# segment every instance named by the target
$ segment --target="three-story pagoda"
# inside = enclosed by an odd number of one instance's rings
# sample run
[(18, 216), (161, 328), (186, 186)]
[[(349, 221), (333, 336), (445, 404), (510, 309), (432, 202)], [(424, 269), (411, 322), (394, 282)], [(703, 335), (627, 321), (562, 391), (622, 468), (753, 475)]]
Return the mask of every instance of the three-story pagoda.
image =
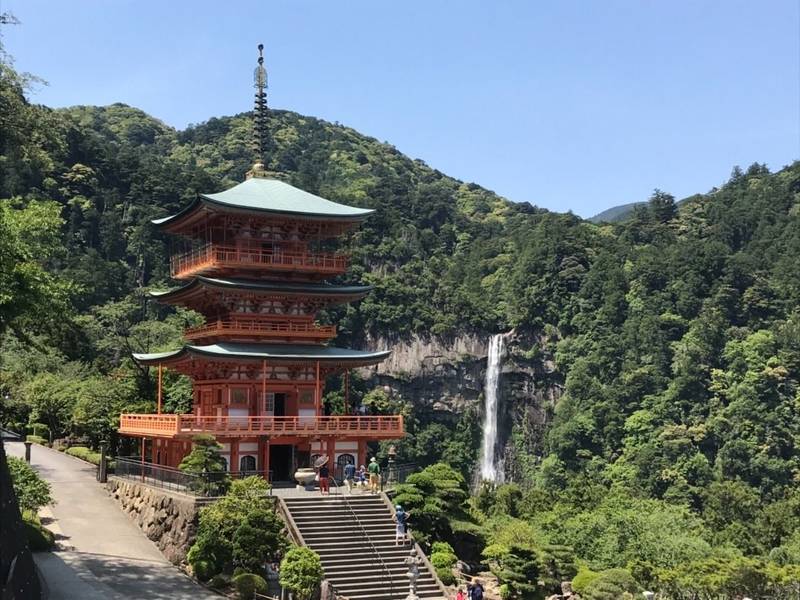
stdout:
[[(186, 345), (172, 352), (133, 355), (139, 363), (159, 368), (158, 414), (122, 414), (119, 433), (142, 438), (143, 458), (146, 454), (154, 464), (176, 467), (191, 448), (191, 438), (198, 433), (212, 434), (222, 446), (230, 472), (269, 472), (275, 481), (289, 481), (296, 468), (310, 465), (317, 455), (328, 455), (331, 464), (365, 463), (368, 441), (400, 438), (404, 433), (402, 416), (325, 416), (321, 400), (327, 376), (379, 363), (389, 355), (389, 351), (369, 352), (328, 346), (337, 328), (316, 323), (317, 312), (324, 307), (362, 299), (370, 290), (369, 286), (337, 285), (325, 282), (347, 272), (349, 256), (318, 249), (357, 227), (372, 211), (332, 202), (289, 185), (267, 173), (259, 159), (244, 182), (220, 193), (202, 194), (177, 214), (153, 222), (165, 232), (188, 239), (193, 249), (171, 257), (171, 275), (185, 284), (170, 291), (151, 293), (159, 301), (192, 309), (205, 316), (205, 325), (185, 331)], [(170, 368), (189, 376), (193, 383), (193, 408), (190, 415), (161, 414), (161, 368)], [(261, 158), (266, 128), (265, 74), (260, 57), (256, 75), (256, 144)]]

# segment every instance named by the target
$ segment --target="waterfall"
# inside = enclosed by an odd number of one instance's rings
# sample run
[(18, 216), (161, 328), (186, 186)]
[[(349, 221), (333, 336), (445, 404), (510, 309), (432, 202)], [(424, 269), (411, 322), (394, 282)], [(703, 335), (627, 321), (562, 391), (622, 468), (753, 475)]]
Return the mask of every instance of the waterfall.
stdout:
[(502, 483), (504, 478), (503, 467), (496, 462), (496, 449), (498, 422), (498, 403), (499, 383), (504, 346), (504, 339), (503, 334), (493, 335), (490, 341), (487, 362), (487, 366), (484, 390), (485, 404), (483, 431), (480, 466), (480, 476), (482, 480), (494, 483)]

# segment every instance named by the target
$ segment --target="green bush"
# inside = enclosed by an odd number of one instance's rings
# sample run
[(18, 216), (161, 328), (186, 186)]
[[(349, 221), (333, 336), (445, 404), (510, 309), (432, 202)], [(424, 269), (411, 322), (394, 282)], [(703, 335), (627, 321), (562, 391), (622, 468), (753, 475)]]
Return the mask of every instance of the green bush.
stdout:
[(243, 573), (234, 577), (232, 581), (238, 593), (239, 598), (243, 600), (249, 600), (253, 598), (255, 593), (264, 594), (268, 593), (268, 586), (265, 580), (259, 575), (251, 573)]
[(23, 460), (16, 457), (7, 456), (6, 459), (18, 505), (21, 511), (35, 514), (41, 508), (53, 502), (50, 485), (28, 464)]
[(511, 600), (511, 591), (508, 584), (502, 584), (499, 588), (499, 593), (501, 600)]
[(29, 547), (32, 552), (42, 552), (51, 550), (55, 543), (55, 535), (49, 530), (40, 524), (39, 519), (27, 513), (23, 519), (23, 525)]
[(585, 586), (584, 590), (581, 594), (585, 600), (618, 600), (628, 594), (636, 594), (638, 591), (638, 585), (629, 571), (625, 569), (616, 568), (618, 569), (611, 569), (600, 572), (590, 583)]
[(201, 581), (207, 581), (214, 576), (215, 565), (212, 561), (204, 559), (196, 559), (192, 560), (190, 556), (194, 548), (191, 548), (187, 556), (187, 559), (192, 568), (192, 571), (195, 577)]
[(455, 583), (455, 578), (452, 572), (453, 568), (457, 562), (457, 558), (449, 544), (441, 542), (437, 542), (433, 544), (434, 550), (430, 557), (431, 563), (436, 571), (437, 577), (446, 585), (451, 585)]
[(431, 549), (431, 553), (443, 553), (456, 555), (453, 548), (449, 543), (440, 541), (433, 543)]
[(582, 595), (584, 594), (587, 588), (599, 575), (599, 573), (585, 567), (580, 567), (576, 575), (572, 580), (572, 586), (575, 592)]
[(42, 437), (34, 435), (27, 435), (26, 437), (26, 441), (45, 446), (49, 445), (48, 444), (48, 440)]
[(65, 452), (70, 455), (91, 463), (96, 465), (100, 465), (101, 454), (85, 447), (79, 446), (71, 447), (65, 450)]
[(219, 590), (224, 589), (232, 582), (229, 576), (225, 574), (217, 574), (212, 577), (210, 581), (209, 585), (212, 589)]
[(324, 575), (319, 555), (308, 548), (302, 547), (295, 547), (287, 552), (280, 564), (279, 581), (282, 586), (291, 592), (297, 600), (310, 600), (313, 596), (320, 584)]

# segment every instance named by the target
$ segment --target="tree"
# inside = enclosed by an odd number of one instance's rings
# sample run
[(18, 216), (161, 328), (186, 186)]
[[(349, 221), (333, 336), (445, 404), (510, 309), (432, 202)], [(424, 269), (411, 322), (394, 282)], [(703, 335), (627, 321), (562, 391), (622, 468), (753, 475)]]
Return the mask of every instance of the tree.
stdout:
[(269, 494), (269, 485), (262, 477), (252, 476), (232, 482), (226, 495), (213, 504), (201, 510), (196, 538), (187, 555), (187, 560), (199, 578), (208, 579), (219, 573), (232, 573), (235, 567), (246, 565), (258, 571), (266, 561), (275, 559), (285, 548), (288, 542), (283, 534), (279, 519), (274, 513)]
[(59, 232), (62, 222), (59, 215), (60, 207), (54, 202), (34, 201), (26, 204), (4, 200), (0, 204), (0, 336), (8, 330), (24, 337), (31, 331), (41, 331), (49, 325), (61, 327), (60, 319), (67, 313), (68, 299), (73, 286), (51, 273), (46, 267), (48, 260), (56, 255), (60, 246)]
[(233, 542), (233, 564), (251, 572), (261, 572), (266, 561), (275, 561), (286, 548), (287, 541), (283, 533), (283, 524), (274, 512), (259, 509), (251, 511), (244, 519), (234, 533)]
[(227, 474), (227, 463), (221, 455), (222, 446), (217, 442), (213, 435), (207, 434), (197, 434), (192, 439), (192, 451), (179, 463), (179, 470), (196, 476), (191, 483), (197, 491), (210, 495), (219, 495), (226, 490), (229, 482)]
[(513, 545), (506, 552), (498, 558), (495, 573), (500, 583), (508, 586), (510, 598), (522, 600), (537, 598), (537, 583), (539, 576), (539, 567), (537, 554), (534, 550)]
[(673, 196), (658, 189), (656, 189), (649, 199), (649, 209), (657, 223), (666, 223), (672, 220), (677, 215), (677, 207)]
[(310, 600), (322, 581), (324, 574), (319, 556), (311, 549), (304, 547), (295, 547), (287, 552), (280, 565), (279, 581), (282, 586), (290, 591), (297, 600)]

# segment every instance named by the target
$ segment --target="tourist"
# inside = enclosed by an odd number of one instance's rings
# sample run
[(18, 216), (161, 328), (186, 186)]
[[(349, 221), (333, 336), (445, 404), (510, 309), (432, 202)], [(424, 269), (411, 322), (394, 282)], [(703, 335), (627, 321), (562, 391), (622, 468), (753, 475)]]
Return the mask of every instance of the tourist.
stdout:
[(329, 469), (327, 463), (326, 463), (319, 467), (319, 487), (321, 495), (329, 494)]
[(344, 466), (344, 480), (346, 488), (348, 493), (352, 493), (352, 489), (353, 483), (355, 477), (356, 469), (354, 463), (349, 463)]
[(377, 493), (379, 489), (379, 481), (381, 469), (375, 457), (372, 457), (368, 468), (369, 476), (370, 489), (373, 494)]
[(469, 599), (472, 600), (483, 600), (484, 596), (484, 589), (482, 585), (476, 577), (474, 580), (473, 578)]
[(411, 513), (406, 512), (399, 503), (395, 508), (395, 513), (393, 516), (393, 520), (396, 524), (395, 546), (399, 545), (400, 540), (404, 545), (407, 539), (410, 541), (408, 537), (408, 520), (411, 514)]
[(456, 593), (455, 600), (467, 600), (467, 597), (464, 592), (461, 588), (459, 588)]
[(363, 489), (366, 487), (367, 481), (367, 473), (365, 465), (361, 465), (358, 471), (357, 476), (357, 482), (356, 480), (357, 485)]

